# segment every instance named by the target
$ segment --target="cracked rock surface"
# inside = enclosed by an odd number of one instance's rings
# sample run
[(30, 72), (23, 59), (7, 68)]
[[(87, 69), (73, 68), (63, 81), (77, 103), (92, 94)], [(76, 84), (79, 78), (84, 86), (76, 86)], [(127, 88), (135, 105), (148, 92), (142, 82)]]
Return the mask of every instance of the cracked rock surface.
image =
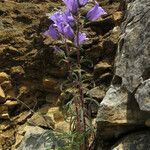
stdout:
[[(149, 131), (149, 128), (147, 128), (150, 116), (150, 53), (150, 16), (150, 0), (131, 0), (126, 2), (126, 7), (127, 5), (124, 21), (121, 26), (121, 34), (118, 46), (115, 62), (115, 74), (110, 87), (100, 105), (97, 117), (97, 143), (96, 148), (97, 150), (106, 149), (110, 149), (111, 145), (113, 145), (117, 139), (124, 136), (124, 135), (128, 136), (128, 133), (144, 130)], [(131, 145), (136, 139), (136, 137), (121, 143), (124, 145), (122, 147), (119, 145), (119, 150), (131, 150), (135, 149)], [(138, 135), (143, 137), (148, 136), (148, 140), (150, 138), (149, 134), (147, 135), (145, 131), (144, 135)], [(150, 149), (150, 145), (148, 145), (147, 149)], [(139, 149), (144, 150), (144, 146)], [(137, 143), (137, 146), (140, 146), (140, 143)], [(114, 150), (116, 150), (118, 147), (115, 147)]]

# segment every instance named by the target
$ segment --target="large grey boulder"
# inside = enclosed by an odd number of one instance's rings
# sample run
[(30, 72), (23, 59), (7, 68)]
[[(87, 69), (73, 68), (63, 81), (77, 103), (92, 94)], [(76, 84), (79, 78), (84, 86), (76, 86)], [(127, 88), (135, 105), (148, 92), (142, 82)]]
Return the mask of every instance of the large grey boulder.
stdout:
[(125, 16), (124, 21), (121, 27), (122, 33), (120, 37), (115, 64), (115, 74), (110, 87), (100, 105), (97, 117), (97, 146), (97, 150), (101, 149), (102, 145), (98, 144), (102, 141), (105, 143), (117, 138), (129, 132), (142, 129), (144, 127), (145, 129), (145, 123), (150, 117), (150, 113), (142, 110), (150, 111), (150, 90), (149, 86), (150, 70), (150, 19), (150, 0), (127, 0), (127, 8)]
[(111, 86), (109, 90), (107, 92), (105, 97), (101, 103), (99, 109), (97, 117), (97, 124), (98, 128), (97, 131), (99, 136), (103, 138), (103, 140), (109, 140), (113, 138), (117, 138), (122, 134), (136, 129), (140, 129), (140, 128), (145, 126), (145, 122), (149, 117), (150, 119), (150, 114), (142, 111), (141, 112), (133, 96), (125, 90), (119, 87), (117, 87)]
[(149, 150), (150, 148), (150, 132), (139, 132), (137, 133), (131, 134), (127, 136), (121, 140), (110, 149), (112, 150)]
[(148, 0), (131, 0), (133, 1), (127, 4), (127, 9), (126, 13), (125, 20), (122, 25), (122, 34), (120, 38), (116, 60), (115, 64), (116, 70), (115, 76), (116, 75), (122, 78), (122, 85), (126, 87), (128, 91), (133, 92), (138, 86), (143, 81), (148, 78), (150, 78), (150, 26), (150, 1)]
[(52, 130), (46, 130), (40, 127), (36, 126), (29, 126), (27, 127), (26, 128), (26, 132), (23, 138), (21, 143), (17, 149), (18, 150), (39, 150), (54, 149), (54, 147), (56, 148), (61, 145), (63, 146), (63, 142), (62, 141), (57, 139), (56, 136)]
[(138, 88), (135, 94), (135, 97), (138, 103), (141, 110), (146, 111), (150, 111), (150, 79), (146, 80), (138, 87)]

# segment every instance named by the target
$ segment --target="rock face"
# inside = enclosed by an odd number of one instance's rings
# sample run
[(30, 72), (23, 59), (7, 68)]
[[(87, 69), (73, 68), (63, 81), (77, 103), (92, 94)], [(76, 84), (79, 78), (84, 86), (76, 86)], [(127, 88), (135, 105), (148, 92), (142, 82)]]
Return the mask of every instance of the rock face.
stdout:
[(122, 33), (119, 44), (116, 61), (115, 65), (116, 67), (116, 75), (122, 78), (122, 85), (126, 87), (128, 91), (133, 92), (142, 82), (150, 77), (150, 37), (149, 39), (150, 34), (150, 30), (149, 26), (150, 22), (149, 15), (150, 15), (149, 8), (150, 3), (149, 0), (132, 0), (132, 2), (128, 3), (127, 7), (127, 11), (125, 21), (122, 25)]
[(119, 142), (110, 149), (112, 150), (137, 150), (135, 149), (144, 150), (148, 150), (150, 147), (150, 132), (136, 132), (138, 133), (131, 134), (122, 139), (123, 140)]
[(138, 103), (141, 110), (146, 111), (150, 111), (150, 79), (146, 80), (138, 87), (138, 88), (135, 94), (135, 97)]
[(17, 150), (35, 150), (40, 149), (38, 150), (43, 149), (43, 150), (46, 149), (53, 149), (54, 145), (56, 148), (57, 144), (57, 141), (55, 141), (55, 137), (52, 131), (48, 130), (45, 130), (39, 127), (35, 127), (29, 126), (26, 129), (26, 133), (25, 135), (22, 143)]
[[(150, 10), (149, 12), (150, 0), (133, 0), (127, 2), (127, 9), (123, 23), (121, 29), (122, 32), (118, 46), (117, 54), (115, 62), (115, 74), (110, 87), (100, 105), (97, 117), (97, 145), (96, 149), (110, 149), (111, 142), (116, 139), (123, 135), (133, 131), (139, 130), (143, 130), (143, 128), (146, 128), (145, 123), (149, 126), (149, 122), (150, 114), (150, 80), (149, 82), (150, 74), (150, 30), (149, 26), (150, 22)], [(131, 144), (136, 138), (128, 142), (127, 145), (123, 140), (123, 147), (120, 146), (112, 149), (116, 150), (118, 148), (119, 150), (136, 149), (136, 147), (140, 146), (140, 143), (137, 142), (137, 146)], [(149, 139), (150, 135), (146, 135), (143, 134), (139, 135), (143, 140), (144, 135)], [(145, 148), (142, 146), (140, 150)], [(149, 150), (150, 145), (147, 145)], [(142, 142), (144, 146), (144, 139)]]

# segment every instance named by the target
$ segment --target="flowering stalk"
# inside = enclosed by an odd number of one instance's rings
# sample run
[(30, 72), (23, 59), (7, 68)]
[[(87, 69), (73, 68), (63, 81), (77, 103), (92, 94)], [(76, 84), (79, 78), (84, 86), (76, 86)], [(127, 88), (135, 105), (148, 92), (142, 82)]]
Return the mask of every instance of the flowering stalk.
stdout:
[[(80, 117), (84, 119), (80, 121), (82, 121), (82, 123), (81, 132), (85, 132), (86, 131), (86, 127), (85, 114), (84, 98), (82, 85), (82, 81), (81, 66), (81, 62), (80, 58), (81, 60), (80, 55), (81, 55), (80, 50), (81, 48), (79, 43), (79, 39), (80, 27), (79, 29), (80, 24), (79, 19), (80, 21), (80, 12), (78, 9), (77, 14), (77, 19), (76, 17), (77, 24), (76, 22), (77, 26), (77, 34), (76, 32), (77, 36), (77, 61), (78, 71), (79, 69), (78, 74), (78, 85), (80, 98), (81, 108), (83, 112), (84, 113), (79, 114), (84, 116)], [(84, 150), (87, 149), (87, 141), (86, 137), (84, 137), (83, 142), (83, 143), (80, 148), (82, 149), (80, 150)], [(79, 4), (79, 0), (78, 1), (78, 6)]]
[[(79, 99), (75, 97), (74, 98), (73, 102), (75, 106), (76, 120), (76, 131), (80, 134), (85, 133), (87, 129), (86, 118), (87, 117), (85, 104), (84, 103), (85, 98), (84, 97), (82, 81), (81, 64), (81, 45), (89, 38), (86, 38), (86, 34), (80, 31), (81, 30), (80, 25), (80, 7), (81, 7), (85, 6), (88, 2), (88, 0), (63, 0), (63, 1), (67, 7), (67, 8), (66, 12), (58, 11), (48, 18), (54, 22), (44, 34), (50, 36), (55, 40), (56, 40), (62, 37), (64, 38), (64, 40), (66, 59), (68, 67), (70, 74), (69, 74), (71, 77), (71, 71), (73, 74), (73, 68), (69, 59), (69, 54), (71, 50), (68, 46), (67, 41), (67, 39), (71, 41), (76, 49), (77, 55), (77, 64), (76, 62), (78, 72), (77, 77), (77, 82), (76, 86), (78, 89)], [(94, 0), (94, 7), (91, 8), (88, 12), (86, 16), (89, 21), (94, 21), (98, 19), (101, 15), (106, 14), (106, 12), (100, 7), (98, 3)], [(87, 150), (88, 148), (88, 141), (87, 137), (84, 136), (82, 145), (81, 143), (80, 146), (80, 150)]]

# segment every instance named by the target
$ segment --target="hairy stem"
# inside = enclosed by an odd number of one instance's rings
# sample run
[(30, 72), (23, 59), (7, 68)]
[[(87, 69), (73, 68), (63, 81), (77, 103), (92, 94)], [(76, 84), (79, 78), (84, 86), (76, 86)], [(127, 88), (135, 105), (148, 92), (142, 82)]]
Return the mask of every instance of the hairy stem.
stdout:
[[(78, 71), (79, 69), (78, 74), (78, 85), (80, 98), (81, 108), (83, 112), (83, 116), (80, 117), (83, 118), (82, 123), (81, 133), (82, 132), (86, 133), (84, 132), (86, 132), (86, 128), (85, 113), (84, 98), (83, 90), (82, 85), (82, 80), (81, 67), (81, 63), (80, 58), (81, 60), (81, 54), (80, 52), (81, 48), (79, 43), (79, 39), (80, 25), (79, 18), (80, 20), (80, 13), (78, 10), (77, 15), (77, 19), (76, 17), (77, 25), (76, 23), (77, 27), (77, 34), (76, 32), (77, 40), (77, 61)], [(86, 150), (87, 148), (87, 141), (85, 137), (84, 138), (83, 145), (81, 145), (81, 150)], [(79, 0), (78, 3), (79, 5)]]

